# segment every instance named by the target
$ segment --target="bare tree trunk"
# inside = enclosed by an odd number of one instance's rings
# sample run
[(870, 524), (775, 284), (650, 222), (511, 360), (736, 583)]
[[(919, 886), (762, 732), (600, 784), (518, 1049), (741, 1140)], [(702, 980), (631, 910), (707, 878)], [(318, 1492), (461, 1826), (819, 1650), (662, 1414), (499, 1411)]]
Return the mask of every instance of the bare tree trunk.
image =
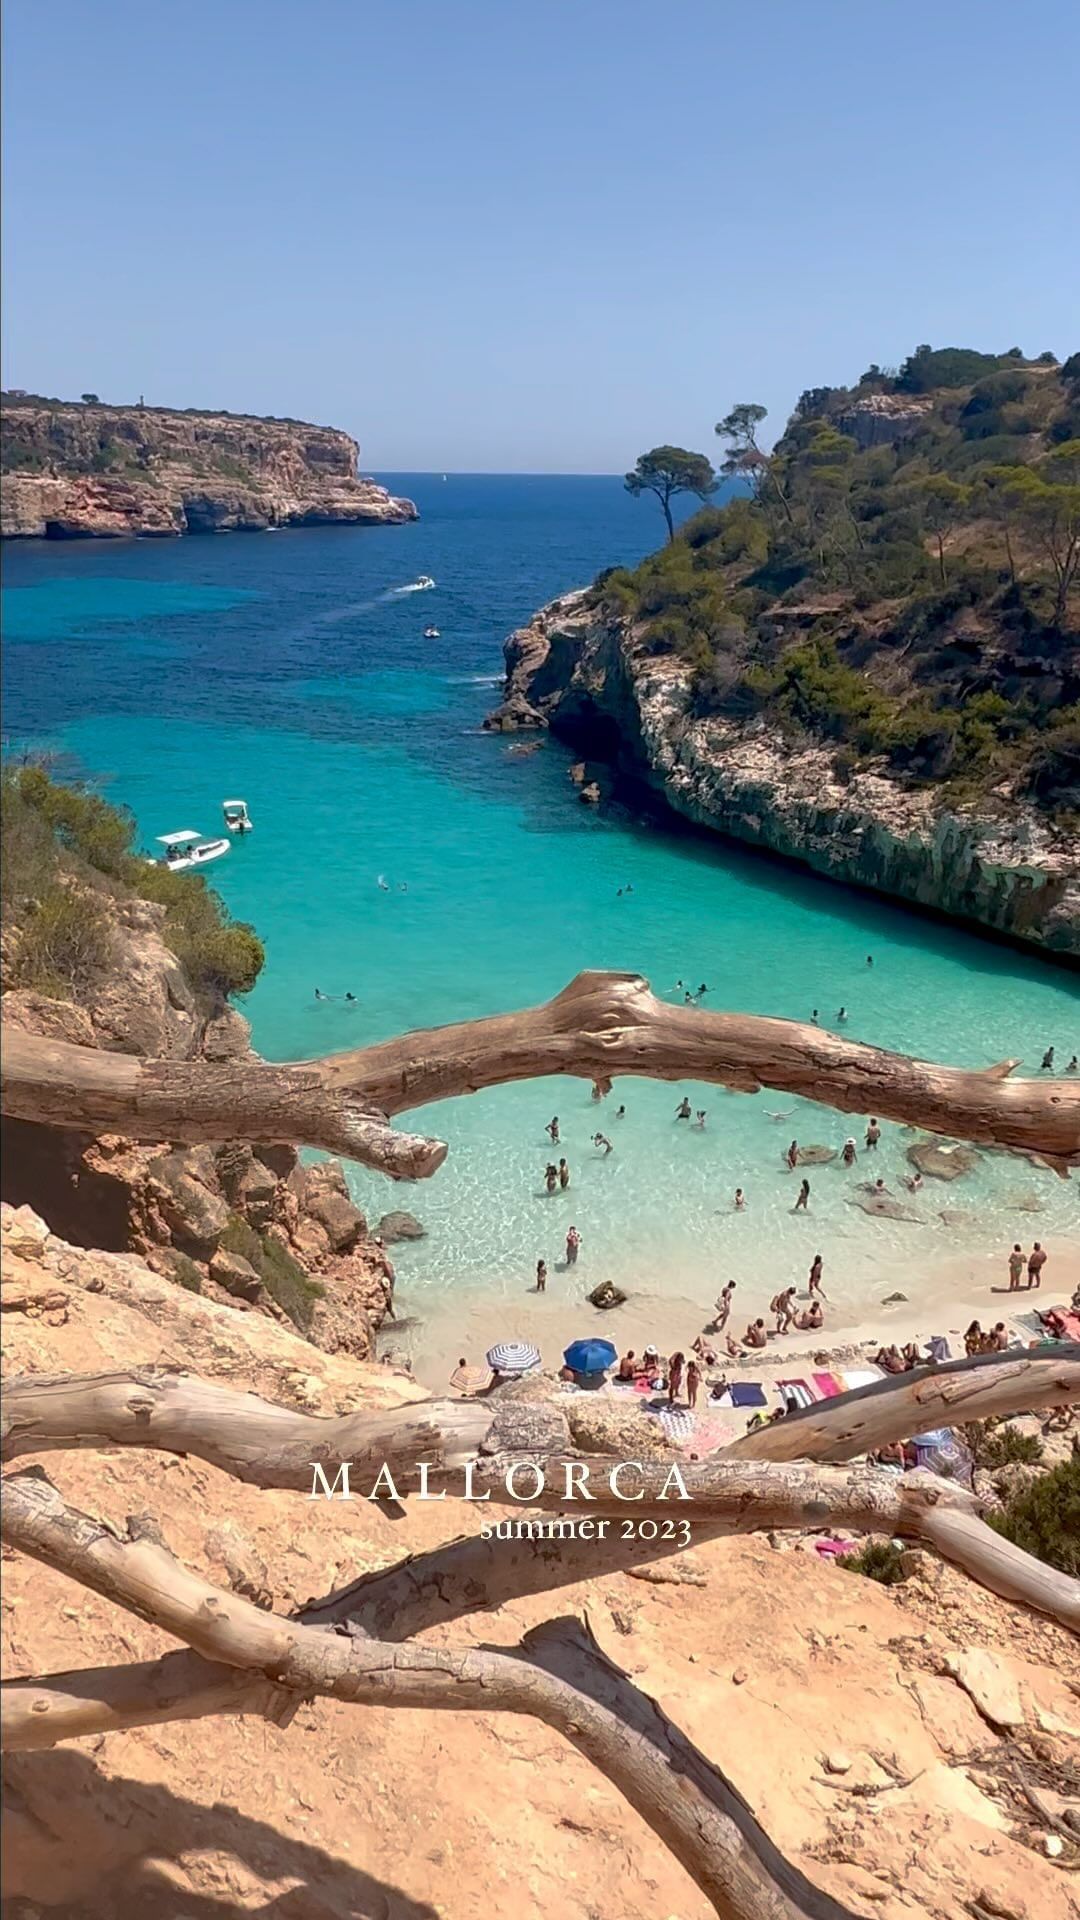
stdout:
[(142, 1061), (13, 1031), (8, 1034), (0, 1070), (4, 1113), (13, 1117), (142, 1139), (182, 1141), (282, 1141), (340, 1152), (397, 1177), (424, 1177), (440, 1165), (447, 1149), (439, 1141), (399, 1135), (386, 1125), (386, 1116), (494, 1085), (555, 1074), (575, 1074), (608, 1086), (616, 1074), (639, 1074), (666, 1080), (701, 1079), (753, 1094), (766, 1085), (850, 1112), (878, 1114), (936, 1132), (1036, 1155), (1060, 1171), (1080, 1162), (1080, 1082), (1048, 1079), (1011, 1081), (1012, 1061), (979, 1073), (913, 1060), (796, 1022), (665, 1005), (637, 975), (585, 972), (551, 1001), (524, 1011), (410, 1034), (364, 1049), (297, 1064)]
[[(39, 1560), (178, 1637), (202, 1654), (204, 1681), (209, 1658), (221, 1663), (213, 1680), (219, 1699), (227, 1697), (228, 1667), (241, 1668), (263, 1691), (267, 1681), (302, 1698), (325, 1696), (384, 1707), (514, 1712), (534, 1717), (557, 1730), (605, 1774), (686, 1868), (719, 1914), (737, 1920), (854, 1920), (849, 1910), (817, 1888), (775, 1848), (731, 1782), (597, 1648), (576, 1622), (555, 1622), (526, 1639), (518, 1653), (412, 1647), (329, 1634), (262, 1612), (235, 1594), (222, 1594), (179, 1564), (159, 1541), (140, 1528), (119, 1534), (65, 1504), (49, 1482), (36, 1474), (17, 1474), (3, 1483), (3, 1537)], [(74, 1676), (4, 1688), (4, 1741), (11, 1748), (50, 1744), (41, 1737), (48, 1719), (63, 1716)], [(116, 1724), (113, 1678), (98, 1670), (95, 1689)], [(131, 1692), (121, 1669), (119, 1692), (131, 1711)], [(85, 1697), (77, 1705), (84, 1724), (89, 1717)]]

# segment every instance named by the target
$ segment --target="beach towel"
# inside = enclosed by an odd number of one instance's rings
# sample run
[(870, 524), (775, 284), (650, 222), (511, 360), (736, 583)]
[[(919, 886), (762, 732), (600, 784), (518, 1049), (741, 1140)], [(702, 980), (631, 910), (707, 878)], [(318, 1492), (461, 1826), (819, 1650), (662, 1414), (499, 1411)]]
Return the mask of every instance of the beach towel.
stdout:
[(854, 1391), (861, 1387), (873, 1384), (883, 1377), (881, 1371), (876, 1369), (867, 1369), (842, 1370), (841, 1376), (847, 1391)]
[(795, 1399), (800, 1408), (812, 1406), (815, 1400), (815, 1394), (804, 1378), (778, 1380), (776, 1384), (785, 1395)]
[(722, 1392), (711, 1392), (709, 1398), (709, 1404), (714, 1407), (731, 1408), (735, 1405), (732, 1397), (730, 1388), (725, 1387)]
[(939, 1364), (948, 1361), (951, 1357), (950, 1345), (947, 1336), (936, 1335), (930, 1337), (928, 1344), (931, 1360)]
[(825, 1372), (813, 1374), (813, 1381), (822, 1398), (836, 1397), (844, 1391), (843, 1385), (836, 1378), (833, 1374)]
[(695, 1417), (693, 1433), (688, 1444), (694, 1455), (708, 1454), (714, 1449), (728, 1445), (733, 1437), (730, 1425), (719, 1418), (711, 1418), (707, 1415)]
[(767, 1405), (765, 1392), (759, 1383), (735, 1383), (729, 1388), (732, 1407), (758, 1407)]
[(690, 1438), (694, 1430), (694, 1414), (688, 1409), (673, 1407), (662, 1410), (660, 1414), (660, 1423), (667, 1437), (676, 1444), (681, 1444)]

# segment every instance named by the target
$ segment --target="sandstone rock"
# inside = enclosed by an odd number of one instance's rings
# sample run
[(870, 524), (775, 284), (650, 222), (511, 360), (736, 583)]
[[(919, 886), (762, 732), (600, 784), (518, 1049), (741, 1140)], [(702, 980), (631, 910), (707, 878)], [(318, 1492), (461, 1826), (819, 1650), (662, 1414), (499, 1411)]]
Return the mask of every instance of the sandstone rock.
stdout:
[(205, 1535), (204, 1545), (211, 1578), (219, 1579), (218, 1570), (222, 1570), (229, 1588), (263, 1609), (273, 1608), (273, 1596), (266, 1565), (251, 1542), (232, 1522), (225, 1520), (210, 1528)]
[(6, 1208), (3, 1217), (3, 1252), (6, 1257), (16, 1257), (39, 1263), (44, 1255), (49, 1230), (45, 1223), (27, 1204), (14, 1208)]
[(598, 1309), (607, 1310), (624, 1304), (629, 1296), (609, 1280), (600, 1283), (587, 1297), (590, 1303)]
[[(195, 414), (148, 407), (69, 406), (57, 409), (27, 400), (5, 408), (5, 440), (13, 450), (47, 461), (51, 474), (6, 473), (0, 522), (4, 537), (172, 535), (287, 525), (389, 523), (417, 519), (416, 507), (357, 474), (357, 442), (338, 430), (294, 422), (230, 415)], [(115, 459), (118, 449), (126, 464), (125, 474), (88, 471), (93, 461)]]
[(379, 1220), (376, 1230), (377, 1234), (388, 1246), (402, 1241), (417, 1240), (426, 1237), (426, 1230), (416, 1217), (407, 1211), (398, 1210), (387, 1213)]
[(235, 1008), (227, 1007), (207, 1023), (203, 1033), (200, 1051), (203, 1058), (215, 1062), (221, 1062), (242, 1057), (250, 1053), (250, 1024)]
[(835, 1775), (843, 1775), (850, 1771), (853, 1763), (850, 1755), (841, 1748), (830, 1752), (823, 1757), (823, 1762), (826, 1772)]
[(945, 1181), (952, 1181), (971, 1171), (981, 1162), (982, 1156), (975, 1149), (956, 1143), (927, 1141), (908, 1146), (906, 1157), (923, 1175)]
[(998, 1728), (1023, 1727), (1025, 1718), (1017, 1681), (999, 1659), (982, 1649), (969, 1647), (946, 1656), (945, 1669), (963, 1688), (985, 1719)]
[(838, 1157), (837, 1150), (821, 1145), (812, 1145), (804, 1147), (800, 1145), (798, 1153), (798, 1164), (810, 1166), (829, 1164)]
[[(230, 1212), (214, 1181), (212, 1156), (207, 1148), (161, 1155), (154, 1163), (150, 1184), (157, 1197), (175, 1245), (195, 1258), (209, 1259), (229, 1223)], [(209, 1169), (194, 1157), (203, 1154), (210, 1160)]]
[(919, 1222), (922, 1216), (916, 1211), (891, 1195), (870, 1191), (857, 1193), (849, 1196), (848, 1203), (858, 1207), (865, 1212), (874, 1216), (909, 1222)]
[(254, 1300), (259, 1297), (263, 1285), (253, 1266), (240, 1254), (219, 1248), (212, 1255), (209, 1262), (209, 1276), (229, 1294), (243, 1299)]
[(49, 998), (44, 995), (25, 989), (14, 989), (4, 993), (1, 1004), (4, 1022), (30, 1033), (83, 1046), (93, 1046), (94, 1030), (89, 1014), (83, 1007)]
[(903, 1303), (907, 1302), (908, 1296), (902, 1292), (897, 1291), (883, 1297), (882, 1304), (885, 1305)]

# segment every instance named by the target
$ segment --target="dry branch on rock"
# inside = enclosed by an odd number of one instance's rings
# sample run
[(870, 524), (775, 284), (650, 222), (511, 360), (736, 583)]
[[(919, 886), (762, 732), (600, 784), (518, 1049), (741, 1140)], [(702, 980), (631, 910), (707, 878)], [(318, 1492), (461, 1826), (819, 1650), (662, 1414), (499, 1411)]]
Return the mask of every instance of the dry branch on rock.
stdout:
[(699, 1079), (753, 1094), (766, 1086), (852, 1112), (877, 1114), (942, 1134), (1035, 1155), (1062, 1171), (1080, 1162), (1080, 1085), (1063, 1080), (1011, 1080), (1012, 1061), (979, 1073), (910, 1059), (796, 1022), (666, 1005), (637, 974), (582, 972), (554, 1000), (526, 1010), (407, 1034), (377, 1045), (308, 1062), (277, 1066), (250, 1059), (222, 1063), (135, 1059), (19, 1032), (10, 1036), (2, 1065), (3, 1111), (17, 1118), (144, 1139), (273, 1141), (327, 1148), (397, 1177), (424, 1178), (440, 1165), (447, 1149), (439, 1141), (397, 1134), (387, 1117), (489, 1086), (555, 1074), (573, 1074), (607, 1084), (618, 1074)]

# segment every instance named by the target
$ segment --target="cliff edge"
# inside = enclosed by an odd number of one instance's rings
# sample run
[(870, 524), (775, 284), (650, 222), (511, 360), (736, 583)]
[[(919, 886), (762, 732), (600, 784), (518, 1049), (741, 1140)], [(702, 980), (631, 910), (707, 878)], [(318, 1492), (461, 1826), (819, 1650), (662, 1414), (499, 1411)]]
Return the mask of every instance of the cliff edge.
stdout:
[(651, 786), (679, 815), (725, 836), (792, 859), (836, 880), (886, 894), (1080, 961), (1080, 852), (1071, 833), (1033, 805), (1014, 798), (948, 804), (935, 786), (904, 788), (877, 764), (839, 770), (819, 741), (786, 738), (761, 715), (741, 719), (695, 712), (693, 669), (676, 656), (655, 656), (634, 620), (609, 611), (589, 588), (554, 601), (506, 641), (504, 700), (484, 724), (491, 730), (510, 732), (548, 726), (577, 750)]
[(56, 402), (7, 394), (2, 412), (2, 537), (80, 537), (167, 536), (309, 525), (401, 523), (418, 518), (416, 505), (357, 475), (359, 445), (343, 431), (295, 421), (155, 408)]

